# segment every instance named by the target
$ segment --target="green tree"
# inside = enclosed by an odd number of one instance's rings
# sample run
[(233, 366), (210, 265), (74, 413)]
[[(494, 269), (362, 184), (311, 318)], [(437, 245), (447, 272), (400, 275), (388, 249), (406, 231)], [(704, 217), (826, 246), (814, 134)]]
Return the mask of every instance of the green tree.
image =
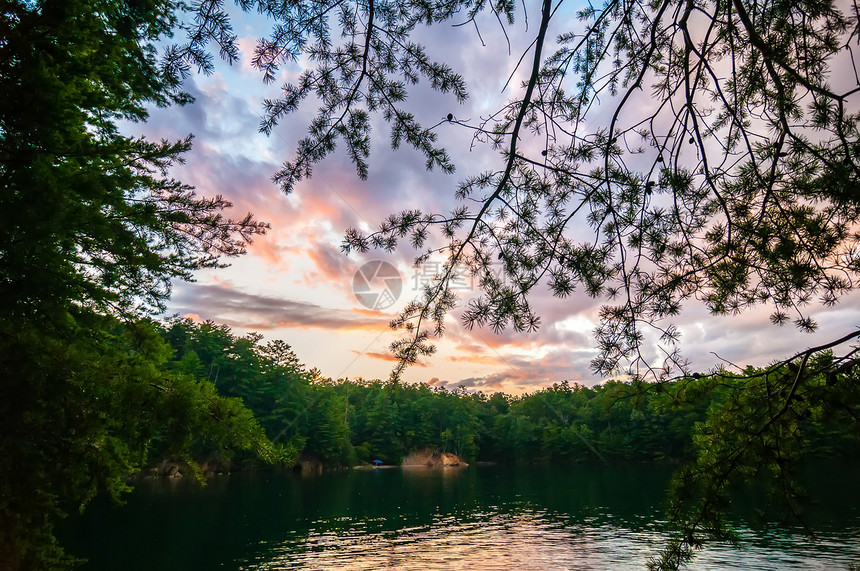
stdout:
[(135, 2), (46, 1), (38, 2), (6, 2), (0, 26), (0, 95), (5, 103), (0, 113), (0, 218), (0, 309), (4, 315), (37, 315), (50, 319), (52, 310), (64, 311), (69, 303), (102, 311), (132, 313), (137, 309), (159, 309), (169, 292), (171, 278), (190, 278), (194, 269), (217, 266), (219, 257), (241, 254), (247, 241), (267, 228), (249, 215), (238, 221), (223, 216), (230, 204), (222, 198), (199, 197), (190, 187), (168, 177), (167, 171), (190, 147), (190, 138), (176, 142), (154, 142), (121, 134), (117, 121), (141, 122), (147, 118), (146, 106), (188, 102), (188, 96), (178, 90), (179, 79), (173, 70), (158, 65), (154, 44), (173, 27), (175, 3), (162, 0)]
[(309, 374), (287, 344), (279, 340), (261, 345), (262, 336), (257, 333), (238, 338), (227, 325), (217, 325), (209, 321), (198, 324), (186, 319), (173, 319), (162, 333), (175, 350), (173, 365), (179, 372), (191, 369), (218, 388), (222, 395), (240, 398), (264, 428), (272, 442), (297, 448), (299, 452), (303, 450), (309, 433), (306, 418), (314, 399), (310, 386)]
[(287, 461), (296, 454), (288, 447), (271, 446), (261, 427), (239, 399), (223, 397), (205, 377), (177, 370), (172, 364), (173, 349), (163, 341), (158, 327), (148, 321), (122, 322), (110, 317), (91, 314), (69, 319), (61, 331), (54, 331), (28, 321), (0, 325), (0, 377), (3, 383), (0, 404), (0, 452), (5, 460), (0, 467), (0, 557), (5, 569), (57, 569), (70, 562), (52, 539), (55, 518), (82, 509), (95, 494), (103, 490), (117, 500), (129, 487), (127, 478), (154, 462), (167, 458), (182, 465), (185, 475), (199, 475), (197, 459), (214, 458), (227, 464), (240, 450), (268, 462)]
[(828, 442), (828, 434), (836, 423), (843, 443), (838, 454), (842, 457), (857, 450), (857, 435), (860, 428), (860, 394), (856, 385), (857, 369), (854, 365), (853, 350), (846, 358), (818, 348), (803, 352), (799, 358), (780, 362), (760, 370), (749, 369), (740, 374), (722, 373), (692, 384), (695, 392), (721, 387), (716, 396), (712, 397), (705, 418), (695, 424), (692, 433), (695, 450), (695, 460), (682, 467), (674, 478), (670, 496), (669, 517), (681, 528), (653, 566), (657, 568), (675, 567), (692, 559), (695, 548), (702, 545), (702, 534), (731, 541), (738, 539), (731, 527), (726, 524), (724, 514), (739, 486), (763, 481), (779, 492), (773, 494), (773, 502), (782, 509), (781, 518), (803, 523), (801, 512), (806, 493), (794, 477), (798, 464), (813, 451), (827, 454), (820, 444)]
[(247, 450), (272, 461), (282, 453), (271, 446), (247, 409), (239, 401), (222, 397), (198, 372), (199, 364), (191, 355), (180, 371), (169, 365), (171, 351), (152, 324), (137, 319), (148, 311), (161, 309), (173, 278), (190, 278), (195, 269), (219, 266), (219, 258), (243, 253), (246, 242), (267, 228), (249, 215), (236, 221), (224, 216), (227, 200), (197, 196), (193, 189), (169, 177), (168, 169), (180, 161), (191, 140), (153, 142), (121, 133), (118, 124), (145, 121), (148, 107), (190, 101), (179, 88), (183, 69), (159, 64), (155, 46), (175, 27), (178, 4), (172, 1), (3, 0), (0, 18), (0, 223), (0, 469), (0, 560), (5, 570), (57, 568), (68, 562), (52, 537), (53, 521), (65, 511), (81, 509), (99, 489), (117, 496), (128, 487), (125, 480), (156, 454), (166, 454), (194, 469), (195, 452), (205, 450), (227, 459), (233, 450)]

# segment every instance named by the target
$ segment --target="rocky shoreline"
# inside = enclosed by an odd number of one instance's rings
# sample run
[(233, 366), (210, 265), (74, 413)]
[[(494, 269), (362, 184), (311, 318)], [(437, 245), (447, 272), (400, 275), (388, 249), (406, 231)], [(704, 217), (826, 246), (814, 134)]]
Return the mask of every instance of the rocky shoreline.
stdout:
[[(247, 471), (246, 468), (234, 466), (210, 459), (200, 462), (198, 470), (185, 463), (165, 459), (156, 466), (151, 467), (139, 473), (138, 477), (154, 479), (176, 479), (197, 475), (207, 478), (220, 475), (228, 475), (235, 471), (240, 472)], [(375, 465), (368, 463), (343, 468), (360, 470), (373, 469), (387, 469), (401, 467), (417, 467), (440, 468), (466, 467), (470, 465), (455, 454), (436, 450), (425, 449), (413, 452), (404, 457), (400, 464), (387, 464)], [(302, 474), (320, 474), (333, 468), (327, 468), (319, 459), (308, 456), (303, 456), (298, 459), (292, 470)]]

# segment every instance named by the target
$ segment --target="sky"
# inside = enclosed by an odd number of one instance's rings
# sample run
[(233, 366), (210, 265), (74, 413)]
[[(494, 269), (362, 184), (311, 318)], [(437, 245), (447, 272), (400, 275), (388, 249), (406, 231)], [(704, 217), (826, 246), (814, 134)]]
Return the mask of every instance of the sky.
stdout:
[[(312, 179), (300, 182), (291, 196), (283, 194), (270, 179), (284, 161), (290, 159), (316, 110), (311, 102), (280, 123), (269, 137), (258, 132), (264, 97), (277, 97), (280, 85), (299, 76), (306, 60), (284, 66), (276, 82), (268, 86), (250, 64), (256, 39), (267, 32), (259, 17), (238, 14), (233, 18), (242, 58), (233, 67), (220, 62), (211, 76), (192, 75), (184, 86), (197, 100), (192, 105), (152, 110), (149, 122), (133, 127), (148, 137), (174, 139), (194, 133), (194, 147), (172, 174), (204, 195), (223, 195), (235, 205), (229, 215), (240, 219), (247, 211), (271, 225), (271, 230), (248, 247), (248, 254), (228, 261), (231, 267), (197, 272), (195, 283), (176, 282), (166, 312), (229, 325), (238, 334), (253, 332), (289, 343), (302, 362), (330, 378), (386, 379), (395, 364), (387, 346), (400, 335), (387, 326), (405, 304), (419, 295), (421, 285), (437, 272), (440, 259), (414, 268), (414, 251), (405, 243), (393, 255), (380, 251), (346, 256), (339, 250), (346, 228), (353, 227), (370, 232), (389, 214), (416, 207), (426, 212), (446, 212), (457, 204), (453, 194), (461, 178), (499, 165), (499, 155), (486, 145), (473, 143), (470, 132), (445, 121), (435, 131), (457, 166), (454, 175), (426, 171), (423, 157), (408, 146), (392, 152), (385, 123), (375, 117), (369, 176), (361, 181), (342, 149), (317, 165)], [(438, 352), (405, 372), (405, 381), (491, 392), (526, 393), (565, 380), (591, 386), (602, 381), (588, 366), (596, 351), (592, 335), (601, 302), (579, 293), (562, 300), (540, 291), (532, 298), (542, 326), (535, 334), (506, 331), (499, 335), (485, 328), (464, 329), (458, 318), (464, 305), (475, 292), (468, 278), (458, 283), (461, 304), (448, 316), (446, 336), (436, 341)], [(538, 8), (530, 6), (530, 33), (522, 18), (508, 30), (512, 49), (494, 20), (479, 20), (481, 36), (468, 26), (437, 25), (416, 35), (434, 59), (445, 61), (467, 79), (470, 99), (462, 106), (450, 95), (438, 94), (420, 84), (411, 94), (408, 106), (427, 126), (439, 123), (449, 112), (459, 119), (478, 121), (518, 94), (522, 70), (514, 71), (534, 32)], [(693, 370), (706, 371), (723, 364), (759, 366), (850, 332), (860, 324), (860, 295), (844, 297), (834, 309), (813, 308), (811, 312), (821, 326), (815, 335), (770, 325), (767, 307), (737, 316), (714, 317), (696, 302), (686, 304), (675, 322), (682, 334), (681, 347)], [(558, 16), (550, 33), (556, 34), (577, 25), (572, 17)], [(506, 79), (513, 71), (515, 78), (503, 92)], [(373, 298), (387, 289), (391, 298)]]

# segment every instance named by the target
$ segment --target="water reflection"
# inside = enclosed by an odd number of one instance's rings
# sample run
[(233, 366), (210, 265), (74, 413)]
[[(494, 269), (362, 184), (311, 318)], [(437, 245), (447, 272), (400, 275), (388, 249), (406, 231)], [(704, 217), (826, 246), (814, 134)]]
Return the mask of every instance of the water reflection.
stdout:
[[(586, 521), (583, 525), (571, 526), (556, 521), (546, 513), (524, 510), (519, 513), (479, 513), (465, 521), (454, 516), (437, 517), (427, 526), (404, 528), (389, 532), (369, 532), (361, 525), (339, 532), (312, 533), (307, 538), (291, 538), (272, 548), (255, 562), (247, 561), (243, 568), (265, 570), (294, 569), (499, 569), (615, 569), (644, 562), (659, 544), (659, 533), (636, 532)], [(330, 522), (319, 522), (321, 528), (328, 529)]]
[[(330, 473), (311, 478), (282, 475), (239, 475), (215, 479), (203, 490), (190, 483), (150, 482), (139, 487), (122, 509), (100, 502), (84, 517), (74, 519), (64, 531), (66, 543), (91, 560), (90, 569), (205, 569), (214, 568), (256, 570), (299, 569), (610, 569), (642, 568), (666, 540), (661, 515), (670, 468), (649, 466), (594, 467), (578, 466), (571, 468), (510, 469), (497, 467), (435, 470), (417, 468)], [(852, 469), (841, 483), (831, 479), (827, 497), (807, 515), (822, 537), (817, 544), (804, 539), (798, 531), (750, 523), (741, 506), (738, 525), (745, 542), (741, 552), (724, 546), (709, 547), (697, 557), (695, 569), (844, 568), (860, 561), (860, 519)]]

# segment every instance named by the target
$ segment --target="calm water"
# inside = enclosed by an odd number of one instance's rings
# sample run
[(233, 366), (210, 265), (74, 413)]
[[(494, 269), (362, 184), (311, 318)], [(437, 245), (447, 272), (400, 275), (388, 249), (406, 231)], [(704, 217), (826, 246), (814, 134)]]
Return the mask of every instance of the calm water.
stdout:
[[(186, 481), (152, 481), (141, 483), (123, 508), (96, 501), (85, 516), (68, 519), (61, 530), (63, 541), (75, 554), (89, 558), (87, 569), (119, 570), (226, 569), (259, 570), (308, 569), (641, 569), (666, 540), (661, 515), (670, 470), (654, 466), (578, 467), (518, 469), (494, 467), (437, 470), (419, 469), (386, 469), (333, 473), (310, 477), (287, 475), (238, 475), (216, 478), (204, 489)], [(855, 467), (837, 466), (818, 471), (828, 483), (806, 515), (819, 540), (806, 539), (799, 529), (787, 529), (743, 515), (750, 507), (740, 504), (735, 522), (745, 541), (740, 549), (713, 545), (699, 554), (692, 569), (860, 569), (860, 500)]]

